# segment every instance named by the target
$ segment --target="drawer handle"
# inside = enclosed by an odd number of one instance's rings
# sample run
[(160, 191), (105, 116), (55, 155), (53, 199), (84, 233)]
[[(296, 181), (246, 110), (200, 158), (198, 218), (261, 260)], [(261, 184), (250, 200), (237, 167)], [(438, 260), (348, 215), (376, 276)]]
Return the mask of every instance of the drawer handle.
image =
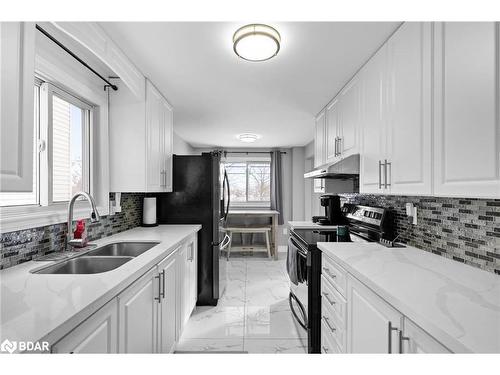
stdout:
[(323, 346), (322, 347), (323, 351), (326, 353), (330, 352), (329, 351), (329, 349), (327, 347)]
[(330, 330), (334, 333), (336, 332), (336, 328), (331, 326), (329, 320), (326, 316), (323, 316), (323, 318), (326, 324)]
[(332, 273), (331, 272), (329, 268), (323, 267), (324, 272), (330, 277), (332, 278), (336, 278), (336, 275)]
[(332, 306), (336, 304), (336, 302), (332, 300), (329, 297), (328, 299), (329, 293), (324, 293), (325, 298)]

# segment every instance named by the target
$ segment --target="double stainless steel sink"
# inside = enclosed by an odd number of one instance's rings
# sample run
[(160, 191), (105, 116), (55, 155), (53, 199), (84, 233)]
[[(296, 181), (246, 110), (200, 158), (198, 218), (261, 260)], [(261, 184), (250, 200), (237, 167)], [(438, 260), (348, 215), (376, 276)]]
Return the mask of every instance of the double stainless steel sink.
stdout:
[(158, 244), (160, 242), (117, 242), (105, 245), (89, 251), (79, 256), (41, 269), (33, 272), (39, 274), (95, 274), (110, 271), (121, 266), (135, 257), (140, 255)]

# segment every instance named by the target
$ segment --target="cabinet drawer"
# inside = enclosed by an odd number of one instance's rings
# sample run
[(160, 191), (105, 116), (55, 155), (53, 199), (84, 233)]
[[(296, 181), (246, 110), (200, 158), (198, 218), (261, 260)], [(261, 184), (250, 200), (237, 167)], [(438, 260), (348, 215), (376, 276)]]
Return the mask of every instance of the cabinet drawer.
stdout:
[(322, 330), (321, 334), (324, 335), (330, 336), (332, 340), (337, 344), (342, 351), (344, 351), (346, 346), (346, 334), (345, 325), (340, 324), (332, 315), (328, 313), (328, 310), (322, 310)]
[(322, 274), (338, 291), (344, 297), (346, 293), (347, 279), (346, 272), (330, 258), (323, 254), (322, 261)]
[(335, 342), (335, 341), (331, 335), (330, 336), (329, 330), (324, 321), (322, 319), (321, 326), (322, 331), (321, 338), (321, 353), (324, 354), (338, 354), (343, 353), (343, 352)]
[(341, 324), (345, 327), (346, 321), (346, 301), (342, 295), (336, 290), (324, 276), (322, 275), (321, 280), (322, 309), (326, 309), (330, 311)]

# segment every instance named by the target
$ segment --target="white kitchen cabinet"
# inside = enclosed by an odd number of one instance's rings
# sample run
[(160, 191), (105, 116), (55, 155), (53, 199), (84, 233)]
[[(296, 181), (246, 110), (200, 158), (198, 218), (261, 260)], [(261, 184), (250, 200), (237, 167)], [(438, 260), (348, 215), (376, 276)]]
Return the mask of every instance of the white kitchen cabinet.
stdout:
[(34, 68), (35, 46), (35, 24), (27, 22), (0, 22), (0, 156), (0, 192), (31, 192), (33, 188), (34, 131)]
[(157, 339), (158, 325), (157, 316), (161, 290), (161, 276), (158, 272), (156, 266), (118, 296), (119, 318), (119, 353), (157, 353)]
[(382, 173), (381, 161), (386, 149), (386, 135), (385, 111), (387, 104), (387, 72), (386, 68), (387, 54), (387, 47), (385, 44), (372, 58), (365, 66), (360, 73), (363, 87), (362, 92), (363, 92), (361, 126), (360, 179), (360, 191), (363, 193), (380, 193), (383, 189), (381, 172)]
[(353, 277), (349, 276), (347, 284), (347, 345), (349, 353), (396, 353), (399, 351), (398, 347), (399, 331), (402, 327), (403, 321), (403, 315), (396, 310), (368, 288)]
[(434, 191), (436, 195), (499, 198), (500, 194), (500, 122), (498, 117), (500, 102), (498, 89), (500, 72), (498, 57), (500, 46), (499, 23), (487, 22), (451, 22), (435, 24), (434, 41), (434, 72), (435, 76), (434, 89), (434, 152), (435, 158)]
[(110, 190), (120, 192), (172, 192), (173, 114), (173, 110), (166, 100), (150, 81), (146, 80), (146, 88), (145, 99), (139, 99), (123, 85), (119, 84), (119, 91), (110, 93)]
[(178, 302), (180, 306), (180, 314), (178, 322), (181, 334), (196, 304), (197, 296), (197, 240), (196, 235), (189, 238), (178, 251), (178, 264), (179, 296)]
[(158, 265), (158, 270), (161, 275), (162, 279), (163, 297), (159, 305), (158, 322), (159, 326), (158, 345), (160, 353), (172, 353), (176, 341), (179, 337), (179, 333), (177, 329), (176, 318), (179, 313), (179, 307), (177, 303), (177, 287), (178, 283), (177, 268), (177, 257), (174, 255), (168, 257)]
[(188, 241), (187, 244), (188, 261), (189, 275), (189, 297), (188, 310), (190, 315), (196, 305), (197, 299), (198, 290), (197, 285), (197, 266), (198, 260), (197, 238), (195, 233)]
[(426, 332), (406, 317), (404, 320), (404, 332), (398, 333), (402, 336), (399, 340), (400, 349), (401, 353), (411, 353), (415, 354), (434, 353), (450, 353), (450, 351)]
[(315, 119), (315, 127), (314, 150), (314, 167), (318, 167), (326, 163), (326, 159), (325, 154), (326, 144), (325, 140), (326, 128), (326, 124), (325, 109), (319, 113)]
[(359, 152), (358, 143), (359, 145), (359, 132), (361, 113), (361, 84), (359, 76), (355, 76), (346, 86), (341, 92), (338, 99), (340, 104), (340, 114), (337, 133), (338, 133), (338, 156), (344, 158)]
[(387, 141), (386, 157), (380, 159), (387, 159), (387, 164), (384, 169), (384, 185), (393, 194), (408, 194), (429, 195), (432, 191), (432, 153), (431, 78), (432, 57), (431, 22), (405, 22), (387, 42), (388, 90), (387, 131), (386, 135)]
[(332, 163), (336, 161), (340, 154), (339, 149), (340, 126), (339, 119), (339, 107), (340, 107), (338, 98), (336, 98), (326, 107), (325, 114), (326, 119), (325, 132), (325, 148), (326, 156), (325, 154), (326, 163)]
[(90, 354), (103, 353), (117, 353), (118, 343), (118, 313), (117, 300), (113, 299), (73, 330), (52, 346), (51, 349), (52, 353), (86, 353)]

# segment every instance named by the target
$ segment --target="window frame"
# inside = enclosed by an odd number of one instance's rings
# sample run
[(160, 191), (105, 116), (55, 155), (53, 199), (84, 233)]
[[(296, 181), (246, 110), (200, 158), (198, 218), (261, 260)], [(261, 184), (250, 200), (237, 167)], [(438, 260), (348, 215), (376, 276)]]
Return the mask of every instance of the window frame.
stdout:
[(67, 206), (68, 201), (53, 201), (53, 159), (53, 97), (55, 96), (75, 106), (84, 110), (84, 114), (82, 118), (83, 145), (82, 150), (82, 158), (85, 168), (82, 167), (82, 179), (84, 176), (84, 191), (93, 194), (93, 165), (92, 161), (93, 149), (92, 135), (93, 129), (93, 122), (95, 106), (88, 103), (72, 93), (70, 93), (54, 84), (49, 82), (44, 81), (41, 85), (41, 93), (40, 98), (42, 113), (40, 124), (40, 132), (39, 141), (45, 142), (46, 146), (43, 150), (39, 151), (39, 163), (41, 167), (39, 173), (40, 189), (39, 202), (40, 206), (47, 206), (62, 205)]
[(245, 202), (231, 200), (230, 205), (231, 208), (270, 208), (271, 204), (270, 198), (268, 201), (256, 201), (248, 199), (249, 193), (249, 166), (253, 164), (269, 164), (269, 168), (271, 168), (271, 163), (270, 159), (248, 158), (243, 159), (233, 159), (224, 161), (224, 165), (226, 168), (226, 164), (235, 163), (240, 163), (246, 165), (245, 172), (245, 181), (246, 187)]

